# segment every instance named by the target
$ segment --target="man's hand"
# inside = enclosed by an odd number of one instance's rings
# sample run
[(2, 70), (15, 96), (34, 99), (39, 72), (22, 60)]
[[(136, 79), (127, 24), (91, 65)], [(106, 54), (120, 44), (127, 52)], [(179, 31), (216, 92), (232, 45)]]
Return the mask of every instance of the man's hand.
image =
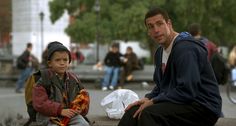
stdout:
[(61, 115), (65, 117), (71, 118), (75, 116), (76, 114), (80, 114), (80, 111), (76, 110), (68, 109), (64, 109), (61, 111)]
[(148, 100), (148, 98), (143, 98), (139, 100), (134, 102), (134, 103), (129, 104), (126, 108), (125, 111), (129, 110), (131, 107), (135, 106), (140, 105), (146, 100)]
[(147, 107), (151, 105), (153, 105), (153, 101), (146, 98), (144, 98), (141, 102), (139, 109), (137, 110), (133, 116), (133, 118), (136, 118), (136, 116), (140, 117), (142, 110)]

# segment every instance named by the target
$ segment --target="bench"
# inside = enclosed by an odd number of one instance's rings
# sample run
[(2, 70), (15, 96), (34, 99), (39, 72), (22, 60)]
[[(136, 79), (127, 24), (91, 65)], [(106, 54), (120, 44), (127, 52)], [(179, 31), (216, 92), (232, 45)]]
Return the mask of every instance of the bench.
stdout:
[[(93, 69), (91, 65), (81, 65), (75, 68), (70, 70), (70, 71), (74, 72), (80, 76), (78, 77), (82, 80), (89, 80), (87, 81), (96, 80), (100, 80), (102, 79), (104, 75), (104, 71), (94, 70)], [(142, 81), (140, 80), (147, 81), (152, 81), (153, 74), (153, 70), (151, 65), (149, 66), (144, 66), (147, 67), (147, 68), (143, 70), (137, 70), (133, 72), (134, 78), (133, 80), (136, 81)], [(0, 73), (0, 80), (17, 80), (19, 73), (19, 71), (14, 68), (11, 68), (16, 72), (8, 73)]]
[[(78, 77), (82, 80), (93, 81), (100, 81), (102, 80), (104, 75), (104, 71), (103, 70), (101, 71), (97, 70), (93, 70), (93, 66), (89, 65), (80, 65), (78, 66), (72, 70), (74, 72), (80, 76)], [(145, 65), (143, 70), (137, 70), (132, 73), (134, 78), (133, 79), (132, 81), (145, 81), (149, 82), (153, 80), (153, 78), (154, 66), (152, 65)]]
[[(80, 80), (83, 82), (88, 82), (95, 83), (99, 85), (100, 85), (104, 75), (104, 71), (94, 70), (92, 65), (79, 65), (74, 68), (69, 70), (79, 75)], [(12, 86), (14, 86), (10, 84), (14, 84), (16, 80), (17, 81), (19, 74), (20, 71), (15, 68), (11, 66), (8, 66), (8, 71), (1, 71), (0, 74), (0, 86), (8, 86), (6, 87)], [(154, 66), (152, 65), (145, 65), (143, 70), (137, 70), (133, 72), (134, 79), (131, 81), (129, 82), (152, 82), (153, 80), (153, 76)], [(10, 68), (12, 69), (9, 69)]]

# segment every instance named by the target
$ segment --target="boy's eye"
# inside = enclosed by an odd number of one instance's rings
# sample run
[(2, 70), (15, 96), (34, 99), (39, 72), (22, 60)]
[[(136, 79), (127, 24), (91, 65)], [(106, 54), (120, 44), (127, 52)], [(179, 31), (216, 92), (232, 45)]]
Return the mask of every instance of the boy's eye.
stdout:
[(57, 60), (57, 62), (61, 60), (59, 59), (55, 59), (56, 62)]
[(66, 58), (64, 59), (62, 60), (66, 62), (69, 60)]

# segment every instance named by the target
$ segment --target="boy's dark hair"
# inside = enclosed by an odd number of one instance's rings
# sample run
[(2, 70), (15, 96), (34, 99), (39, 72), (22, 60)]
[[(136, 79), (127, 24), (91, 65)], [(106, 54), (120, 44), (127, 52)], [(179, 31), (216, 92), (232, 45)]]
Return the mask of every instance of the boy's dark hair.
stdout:
[(164, 10), (162, 8), (156, 7), (151, 8), (147, 13), (146, 13), (144, 21), (144, 22), (146, 26), (146, 19), (154, 16), (159, 14), (162, 15), (166, 22), (170, 19), (168, 13)]
[(47, 55), (48, 55), (47, 60), (51, 60), (51, 58), (54, 52), (59, 51), (66, 51), (68, 53), (69, 57), (69, 64), (71, 61), (71, 54), (69, 50), (61, 43), (56, 41), (49, 43), (47, 49), (48, 50)]
[(129, 46), (126, 48), (130, 50), (133, 51), (132, 47), (130, 46)]
[(201, 31), (201, 28), (199, 23), (194, 23), (190, 24), (188, 28), (188, 32), (193, 36), (194, 36), (198, 35)]
[(32, 47), (32, 43), (28, 42), (30, 43), (27, 43), (27, 48), (31, 48)]

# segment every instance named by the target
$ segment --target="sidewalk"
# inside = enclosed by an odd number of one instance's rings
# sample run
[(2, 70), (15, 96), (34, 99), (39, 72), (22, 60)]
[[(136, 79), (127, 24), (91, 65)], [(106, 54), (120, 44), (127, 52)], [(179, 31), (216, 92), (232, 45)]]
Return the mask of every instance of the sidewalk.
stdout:
[[(112, 92), (110, 91), (102, 91), (93, 87), (94, 84), (84, 84), (87, 89), (88, 89), (90, 96), (91, 100), (89, 114), (88, 112), (88, 117), (92, 123), (93, 121), (95, 126), (116, 126), (119, 120), (109, 119), (106, 115), (105, 110), (101, 107), (100, 103), (103, 98), (110, 93)], [(4, 87), (0, 88), (0, 116), (3, 118), (9, 115), (15, 115), (15, 117), (17, 113), (21, 114), (24, 118), (28, 118), (27, 111), (26, 113), (26, 108), (23, 94), (15, 94), (14, 92), (14, 88), (2, 88)], [(231, 103), (228, 99), (225, 92), (225, 88), (224, 86), (220, 86), (223, 103), (222, 109), (225, 117), (226, 119), (222, 120), (222, 118), (217, 126), (235, 126), (236, 122), (236, 105)], [(141, 85), (142, 84), (137, 83), (137, 84), (126, 85), (125, 87), (132, 90), (137, 93), (140, 98), (144, 97), (145, 94), (150, 91), (153, 85), (151, 85), (147, 88), (143, 89)], [(1, 124), (1, 119), (0, 122)]]

